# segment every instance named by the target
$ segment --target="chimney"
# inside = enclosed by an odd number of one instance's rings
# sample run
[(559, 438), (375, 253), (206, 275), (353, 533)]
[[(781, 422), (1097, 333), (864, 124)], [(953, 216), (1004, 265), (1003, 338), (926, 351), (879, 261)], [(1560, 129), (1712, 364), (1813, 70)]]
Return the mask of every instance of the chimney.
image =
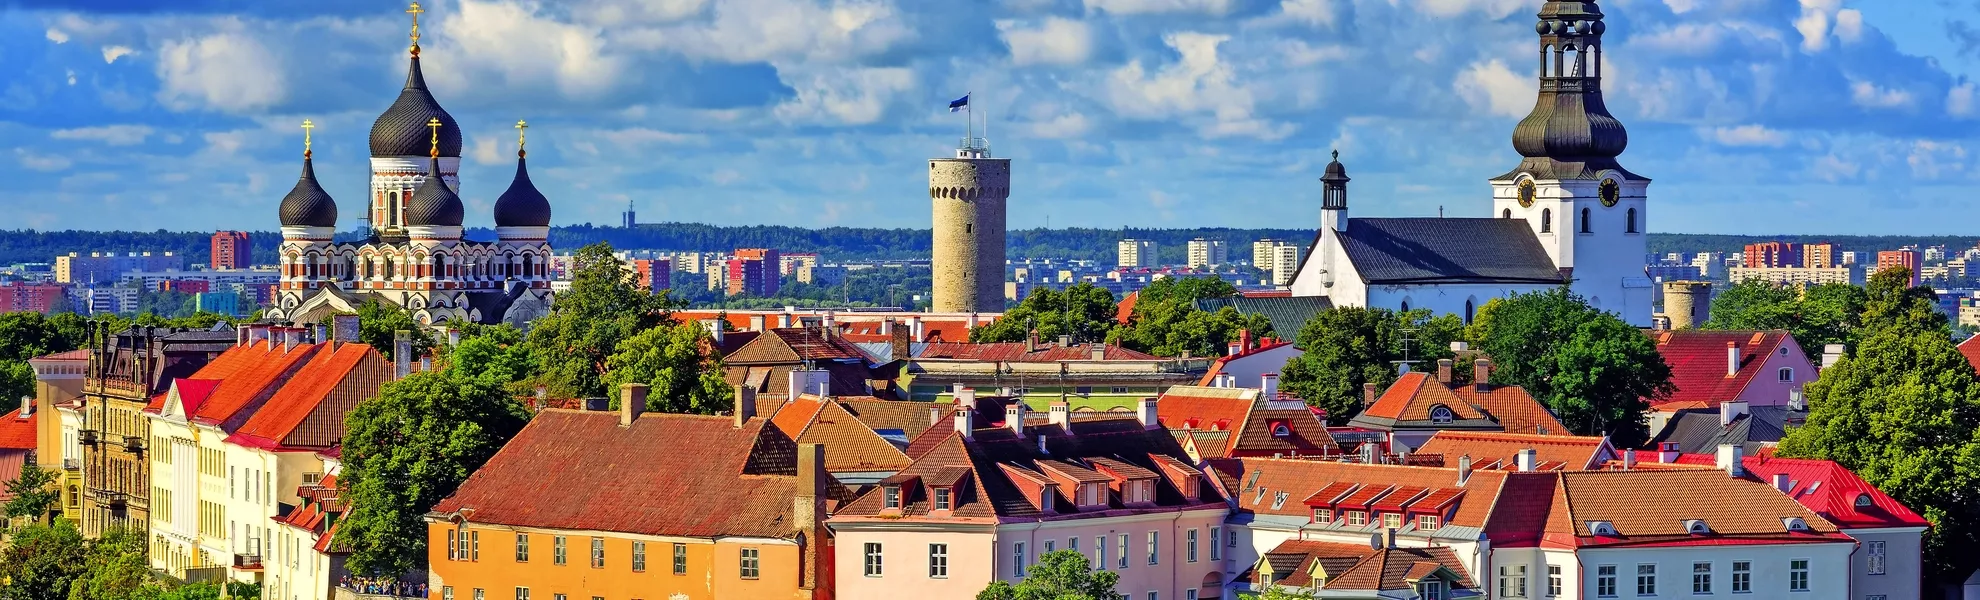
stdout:
[(316, 323), (312, 329), (312, 343), (322, 343), (336, 341), (331, 335), (330, 330), (330, 325), (327, 323)]
[(1026, 353), (1037, 352), (1040, 341), (1038, 331), (1034, 328), (1028, 332), (1026, 342)]
[(1470, 347), (1468, 342), (1460, 341), (1454, 341), (1450, 343), (1449, 348), (1455, 353), (1462, 353), (1470, 351)]
[(703, 325), (708, 331), (711, 338), (715, 345), (719, 346), (725, 342), (725, 331), (724, 322), (719, 319), (708, 319), (703, 321)]
[(1260, 396), (1267, 401), (1279, 400), (1279, 375), (1276, 373), (1265, 373), (1260, 375), (1260, 387), (1261, 391)]
[(1531, 472), (1535, 470), (1537, 461), (1537, 454), (1535, 450), (1531, 448), (1525, 448), (1518, 451), (1516, 455), (1517, 472)]
[(20, 403), (20, 410), (18, 416), (23, 419), (27, 418), (33, 415), (35, 407), (34, 404), (34, 398), (31, 396), (22, 396)]
[(1741, 401), (1724, 401), (1720, 406), (1720, 422), (1722, 426), (1729, 425), (1741, 415), (1747, 414), (1748, 410), (1747, 402)]
[(753, 388), (740, 384), (734, 385), (733, 412), (735, 418), (734, 427), (739, 428), (743, 427), (747, 421), (755, 416), (756, 392)]
[(629, 383), (620, 385), (621, 404), (619, 414), (619, 426), (628, 427), (637, 420), (646, 407), (649, 386), (637, 383)]
[(1160, 427), (1158, 416), (1158, 399), (1154, 397), (1147, 397), (1140, 400), (1137, 413), (1138, 419), (1145, 429), (1154, 429)]
[(1023, 436), (1025, 427), (1024, 423), (1025, 409), (1025, 404), (1021, 401), (1016, 401), (1005, 407), (1005, 418), (1006, 426), (1019, 436)]
[(750, 331), (761, 332), (765, 330), (766, 316), (761, 314), (755, 314), (750, 316), (749, 320), (750, 326)]
[(943, 412), (939, 403), (931, 403), (928, 411), (930, 424), (931, 427), (938, 425), (943, 417)]
[(1090, 358), (1094, 361), (1102, 361), (1106, 360), (1107, 346), (1104, 342), (1097, 342), (1089, 345)]
[(894, 325), (894, 319), (890, 317), (882, 319), (880, 323), (880, 334), (882, 335), (891, 337), (893, 335)]
[(1385, 549), (1393, 549), (1397, 548), (1395, 540), (1397, 529), (1395, 528), (1387, 528), (1385, 531)]
[(977, 328), (979, 324), (979, 314), (973, 312), (968, 315), (966, 322), (966, 327), (969, 331)]
[(1823, 353), (1821, 359), (1821, 368), (1825, 369), (1833, 365), (1841, 359), (1845, 351), (1845, 346), (1842, 344), (1826, 344), (1823, 349)]
[(1727, 355), (1728, 359), (1726, 376), (1731, 377), (1738, 373), (1740, 366), (1741, 355), (1736, 342), (1727, 342)]
[(1064, 401), (1053, 401), (1048, 408), (1048, 423), (1069, 430), (1070, 426), (1070, 405)]
[(1792, 483), (1788, 473), (1777, 473), (1772, 476), (1772, 483), (1775, 488), (1782, 493), (1786, 494), (1790, 492), (1792, 488)]
[(1238, 350), (1240, 353), (1252, 349), (1252, 333), (1247, 329), (1241, 329), (1238, 342), (1239, 345)]
[(788, 328), (792, 327), (792, 316), (788, 311), (789, 307), (788, 306), (786, 312), (778, 314), (777, 324), (778, 328)]
[(406, 330), (397, 330), (394, 334), (394, 340), (393, 355), (398, 379), (403, 379), (411, 374), (411, 356), (412, 352), (411, 339), (411, 332)]
[(1242, 351), (1241, 343), (1236, 341), (1228, 343), (1226, 356), (1234, 356), (1240, 354)]
[(1068, 348), (1072, 347), (1072, 335), (1060, 335), (1058, 338), (1058, 346), (1064, 348)]
[(1458, 477), (1457, 484), (1461, 486), (1466, 483), (1473, 470), (1473, 460), (1468, 454), (1461, 456), (1458, 460), (1457, 471), (1458, 469)]
[(1635, 468), (1637, 464), (1637, 451), (1634, 449), (1628, 449), (1624, 451), (1623, 460), (1623, 470), (1627, 471)]
[(956, 395), (955, 417), (954, 422), (956, 430), (965, 440), (973, 439), (974, 424), (973, 420), (975, 405), (974, 390), (965, 389)]
[(1795, 411), (1806, 410), (1806, 405), (1803, 391), (1799, 389), (1795, 389), (1790, 391), (1788, 403), (1788, 408)]
[(332, 324), (332, 337), (336, 340), (342, 342), (360, 342), (360, 319), (358, 315), (352, 314), (339, 314), (331, 316)]
[(823, 313), (821, 324), (826, 331), (828, 336), (836, 331), (836, 324), (835, 311), (828, 310)]
[(925, 329), (921, 316), (910, 316), (909, 323), (909, 332), (911, 341), (916, 342), (926, 342)]
[(803, 540), (799, 584), (801, 589), (814, 590), (827, 585), (820, 572), (830, 558), (827, 554), (830, 547), (824, 541), (827, 537), (824, 528), (826, 491), (831, 476), (825, 470), (825, 448), (820, 444), (811, 443), (798, 445), (796, 493), (793, 502), (793, 520)]
[(1452, 383), (1454, 367), (1454, 363), (1452, 359), (1439, 359), (1437, 362), (1437, 380), (1447, 386)]
[(1371, 382), (1367, 382), (1363, 384), (1363, 408), (1371, 406), (1376, 402), (1377, 396), (1377, 387), (1375, 383)]
[(281, 337), (283, 349), (285, 353), (291, 351), (302, 342), (302, 335), (303, 329), (298, 327), (284, 327), (282, 331)]
[(271, 326), (266, 324), (255, 324), (249, 326), (249, 336), (248, 341), (250, 345), (256, 344), (269, 339), (269, 330)]
[(1731, 477), (1741, 477), (1745, 473), (1742, 461), (1743, 447), (1735, 444), (1721, 444), (1717, 450), (1717, 467), (1727, 471)]
[(249, 345), (250, 334), (249, 336), (250, 326), (236, 326), (236, 347)]
[(815, 369), (807, 370), (801, 369), (790, 371), (786, 402), (794, 401), (804, 394), (813, 394), (823, 398), (829, 395), (830, 372)]
[(1473, 361), (1474, 375), (1473, 377), (1476, 390), (1482, 392), (1489, 391), (1491, 386), (1490, 381), (1490, 373), (1492, 369), (1491, 361), (1484, 359), (1478, 359)]

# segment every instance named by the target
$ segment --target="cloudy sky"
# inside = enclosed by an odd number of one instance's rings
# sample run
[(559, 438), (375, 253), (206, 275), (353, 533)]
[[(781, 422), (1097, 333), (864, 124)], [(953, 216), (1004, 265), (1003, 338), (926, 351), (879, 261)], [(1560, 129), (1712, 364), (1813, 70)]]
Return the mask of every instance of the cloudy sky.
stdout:
[[(1318, 178), (1328, 150), (1340, 149), (1353, 177), (1353, 214), (1483, 216), (1490, 206), (1487, 179), (1517, 165), (1509, 131), (1533, 104), (1536, 0), (432, 0), (422, 42), (429, 86), (463, 126), (467, 145), (463, 182), (472, 225), (490, 224), (487, 208), (512, 178), (516, 119), (529, 119), (534, 181), (554, 202), (557, 223), (614, 223), (629, 200), (646, 221), (924, 227), (929, 215), (923, 159), (948, 153), (966, 124), (945, 102), (972, 91), (999, 156), (1015, 159), (1010, 226), (1317, 226)], [(269, 229), (299, 167), (303, 118), (315, 120), (318, 173), (352, 226), (366, 185), (367, 128), (395, 97), (405, 77), (408, 17), (397, 0), (3, 0), (0, 34), (0, 229)], [(1980, 172), (1975, 74), (1980, 68), (1980, 9), (1974, 0), (1607, 0), (1607, 102), (1633, 135), (1623, 164), (1653, 180), (1649, 224), (1654, 231), (1734, 233), (1975, 233)]]

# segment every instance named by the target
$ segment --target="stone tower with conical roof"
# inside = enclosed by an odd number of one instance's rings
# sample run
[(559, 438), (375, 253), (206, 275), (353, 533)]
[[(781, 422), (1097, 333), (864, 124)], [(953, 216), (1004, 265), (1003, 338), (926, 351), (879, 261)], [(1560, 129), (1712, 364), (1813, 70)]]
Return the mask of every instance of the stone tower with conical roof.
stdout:
[(1632, 325), (1649, 326), (1651, 283), (1645, 275), (1646, 235), (1646, 195), (1650, 180), (1624, 169), (1617, 160), (1629, 143), (1623, 124), (1608, 112), (1602, 96), (1605, 17), (1595, 0), (1552, 0), (1545, 3), (1537, 16), (1539, 94), (1533, 111), (1514, 129), (1513, 146), (1523, 158), (1516, 169), (1493, 179), (1493, 216), (1526, 220), (1573, 290), (1595, 307), (1616, 313)]

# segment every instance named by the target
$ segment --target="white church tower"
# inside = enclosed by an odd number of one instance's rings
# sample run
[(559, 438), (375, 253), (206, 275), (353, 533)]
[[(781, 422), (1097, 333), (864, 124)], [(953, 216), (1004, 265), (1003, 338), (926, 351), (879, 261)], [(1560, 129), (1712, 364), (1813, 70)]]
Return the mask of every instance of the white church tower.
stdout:
[(1616, 160), (1628, 145), (1624, 126), (1605, 109), (1601, 87), (1604, 17), (1594, 0), (1555, 0), (1545, 3), (1538, 16), (1540, 84), (1537, 105), (1514, 131), (1514, 147), (1524, 157), (1517, 169), (1493, 179), (1495, 217), (1526, 220), (1575, 293), (1597, 308), (1615, 313), (1633, 325), (1650, 326), (1651, 283), (1646, 275), (1646, 196), (1650, 180), (1624, 169)]

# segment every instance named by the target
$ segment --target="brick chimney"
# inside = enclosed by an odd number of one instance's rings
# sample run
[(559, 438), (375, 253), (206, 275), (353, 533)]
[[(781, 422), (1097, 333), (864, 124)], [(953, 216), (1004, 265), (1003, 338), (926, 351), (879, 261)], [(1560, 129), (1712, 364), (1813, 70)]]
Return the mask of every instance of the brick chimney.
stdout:
[(1373, 405), (1378, 397), (1376, 384), (1371, 382), (1363, 383), (1363, 407), (1365, 408)]
[(889, 325), (888, 337), (893, 360), (906, 361), (912, 359), (912, 341), (910, 329), (903, 327), (891, 327), (892, 320), (885, 322)]
[(636, 421), (645, 409), (650, 386), (637, 383), (620, 384), (621, 405), (619, 413), (619, 426), (624, 427), (629, 427)]
[(332, 316), (332, 338), (340, 342), (360, 342), (360, 318), (354, 314), (340, 314)]
[(739, 428), (743, 427), (747, 421), (755, 416), (756, 393), (754, 389), (742, 384), (733, 385), (734, 392), (733, 411), (735, 420), (734, 427)]
[(1437, 362), (1437, 380), (1447, 386), (1451, 384), (1453, 379), (1454, 363), (1452, 359), (1439, 359)]
[(1491, 361), (1486, 359), (1477, 359), (1473, 361), (1474, 376), (1473, 374), (1474, 385), (1477, 391), (1484, 392), (1491, 390), (1490, 375), (1492, 368)]
[(796, 494), (793, 500), (793, 522), (800, 534), (801, 552), (800, 578), (799, 585), (801, 590), (813, 591), (831, 587), (830, 573), (824, 571), (831, 566), (831, 545), (825, 527), (827, 490), (831, 477), (826, 471), (825, 448), (822, 444), (810, 443), (798, 445)]
[(393, 352), (397, 378), (404, 379), (411, 373), (411, 356), (412, 352), (411, 339), (411, 332), (406, 330), (396, 330), (394, 336), (394, 343)]
[(1249, 351), (1253, 346), (1253, 340), (1252, 333), (1247, 329), (1241, 329), (1238, 344), (1238, 353)]

